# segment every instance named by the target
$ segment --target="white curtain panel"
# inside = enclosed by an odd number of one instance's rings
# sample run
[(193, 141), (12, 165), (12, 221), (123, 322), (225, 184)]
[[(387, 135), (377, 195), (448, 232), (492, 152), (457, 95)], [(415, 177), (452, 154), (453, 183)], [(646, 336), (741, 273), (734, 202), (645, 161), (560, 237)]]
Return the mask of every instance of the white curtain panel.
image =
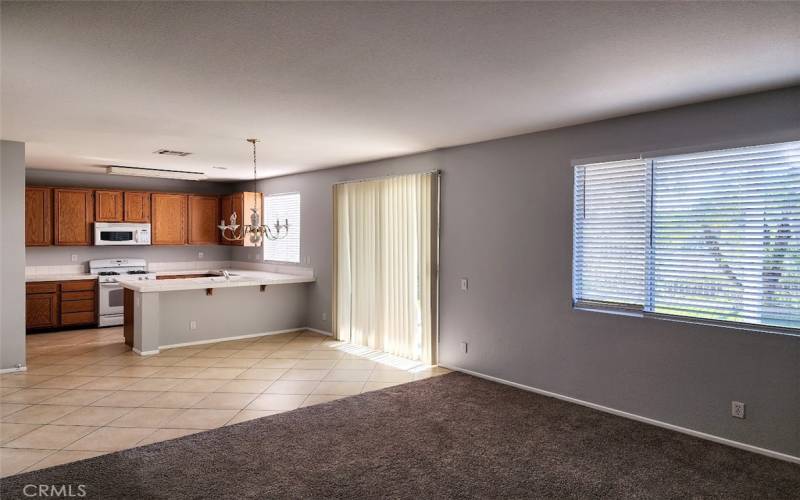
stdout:
[(436, 275), (438, 255), (438, 173), (424, 173), (340, 184), (335, 186), (336, 304), (336, 334), (339, 339), (429, 364), (436, 363)]

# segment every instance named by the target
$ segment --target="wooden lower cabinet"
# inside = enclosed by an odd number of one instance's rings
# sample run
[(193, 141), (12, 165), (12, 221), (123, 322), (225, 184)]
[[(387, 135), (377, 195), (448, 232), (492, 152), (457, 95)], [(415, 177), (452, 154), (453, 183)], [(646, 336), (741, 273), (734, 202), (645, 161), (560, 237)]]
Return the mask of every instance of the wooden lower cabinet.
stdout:
[(88, 326), (97, 324), (97, 280), (72, 280), (59, 282), (43, 282), (27, 283), (26, 288), (26, 329), (30, 330), (39, 329), (50, 329), (65, 326)]
[(125, 344), (133, 348), (134, 330), (134, 293), (131, 289), (125, 288), (123, 292), (123, 304), (124, 308), (123, 315), (123, 332)]
[(49, 293), (30, 293), (26, 295), (26, 329), (41, 328), (53, 328), (59, 326), (58, 295), (57, 291)]

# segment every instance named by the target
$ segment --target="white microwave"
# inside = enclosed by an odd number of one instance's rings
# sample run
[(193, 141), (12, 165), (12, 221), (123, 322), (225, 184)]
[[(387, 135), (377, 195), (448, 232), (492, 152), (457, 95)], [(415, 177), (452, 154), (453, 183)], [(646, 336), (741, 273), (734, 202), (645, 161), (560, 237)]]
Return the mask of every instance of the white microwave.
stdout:
[(94, 223), (94, 246), (124, 245), (151, 245), (151, 224), (147, 223)]

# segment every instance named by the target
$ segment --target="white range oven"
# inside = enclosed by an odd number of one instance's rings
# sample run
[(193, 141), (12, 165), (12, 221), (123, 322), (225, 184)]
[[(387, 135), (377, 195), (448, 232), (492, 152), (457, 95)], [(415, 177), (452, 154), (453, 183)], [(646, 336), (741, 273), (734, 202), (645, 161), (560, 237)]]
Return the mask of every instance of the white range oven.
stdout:
[(124, 324), (124, 290), (118, 279), (152, 280), (157, 278), (155, 273), (149, 273), (146, 269), (146, 261), (142, 259), (132, 259), (120, 258), (118, 259), (109, 259), (91, 260), (89, 264), (90, 273), (98, 276), (99, 291), (98, 326), (112, 326)]
[(94, 224), (94, 242), (95, 246), (121, 245), (151, 245), (151, 224), (147, 223), (103, 223), (99, 222)]

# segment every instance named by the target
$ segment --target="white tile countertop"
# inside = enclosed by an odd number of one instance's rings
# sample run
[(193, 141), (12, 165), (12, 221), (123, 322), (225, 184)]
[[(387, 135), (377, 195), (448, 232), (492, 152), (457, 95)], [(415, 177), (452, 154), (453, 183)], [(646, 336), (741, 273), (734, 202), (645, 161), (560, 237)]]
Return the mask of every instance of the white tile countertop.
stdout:
[(52, 273), (54, 274), (26, 274), (25, 279), (26, 282), (63, 281), (97, 279), (96, 275), (86, 273), (62, 274)]
[[(223, 276), (160, 280), (140, 280), (119, 278), (118, 282), (125, 288), (144, 293), (192, 290), (199, 289), (241, 287), (265, 285), (274, 285), (298, 283), (306, 283), (315, 281), (314, 276), (294, 275), (246, 270), (228, 269), (232, 276), (229, 280)], [(162, 273), (163, 274), (181, 274), (174, 271)], [(195, 269), (194, 273), (199, 273)]]
[[(155, 262), (148, 264), (148, 271), (160, 276), (169, 275), (185, 275), (218, 273), (222, 269), (232, 270), (234, 266), (239, 271), (232, 271), (238, 274), (262, 271), (268, 274), (278, 274), (312, 278), (306, 281), (313, 281), (314, 272), (310, 267), (264, 263), (255, 263), (232, 261), (197, 261), (195, 262)], [(30, 282), (61, 281), (97, 279), (97, 276), (87, 273), (85, 264), (71, 264), (73, 265), (41, 266), (26, 266), (25, 281)]]

